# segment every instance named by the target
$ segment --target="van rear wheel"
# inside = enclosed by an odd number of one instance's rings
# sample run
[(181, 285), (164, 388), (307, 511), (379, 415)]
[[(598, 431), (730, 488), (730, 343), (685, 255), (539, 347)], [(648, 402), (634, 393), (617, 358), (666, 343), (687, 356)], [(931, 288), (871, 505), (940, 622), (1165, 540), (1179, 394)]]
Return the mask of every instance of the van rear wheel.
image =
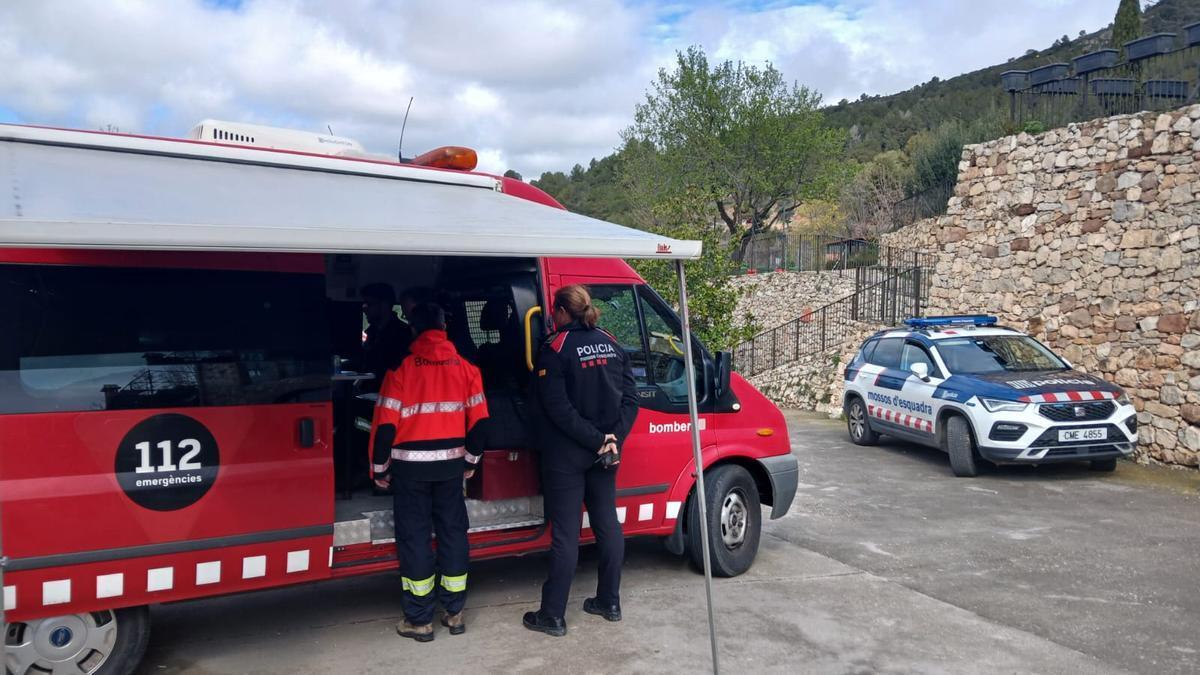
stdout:
[(7, 675), (29, 675), (44, 673), (82, 673), (90, 675), (129, 675), (139, 665), (148, 644), (150, 627), (148, 607), (138, 607), (53, 617), (26, 622), (7, 623), (5, 634), (5, 665)]
[[(756, 483), (744, 467), (729, 464), (705, 472), (705, 484), (710, 556), (713, 575), (729, 577), (740, 575), (751, 567), (756, 556), (761, 533), (761, 508)], [(703, 570), (703, 543), (701, 539), (700, 510), (694, 503), (688, 512), (687, 550), (694, 565)]]

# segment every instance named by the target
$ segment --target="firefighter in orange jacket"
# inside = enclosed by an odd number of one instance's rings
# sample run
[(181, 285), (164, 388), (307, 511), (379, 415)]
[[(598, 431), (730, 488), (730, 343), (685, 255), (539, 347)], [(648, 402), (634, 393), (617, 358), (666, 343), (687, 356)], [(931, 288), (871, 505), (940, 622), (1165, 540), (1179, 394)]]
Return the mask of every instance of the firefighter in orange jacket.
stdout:
[[(393, 485), (395, 534), (402, 573), (404, 618), (397, 626), (398, 634), (426, 643), (434, 638), (432, 620), (437, 597), (445, 611), (442, 621), (452, 635), (464, 633), (463, 609), (465, 602), (469, 551), (467, 533), (469, 524), (463, 493), (462, 478), (471, 476), (482, 454), (479, 422), (488, 416), (480, 371), (461, 357), (446, 335), (444, 310), (430, 302), (415, 307), (410, 321), (417, 335), (408, 357), (385, 378), (378, 399), (373, 427), (373, 472), (376, 484), (383, 489)], [(431, 546), (431, 529), (437, 536), (436, 558)]]

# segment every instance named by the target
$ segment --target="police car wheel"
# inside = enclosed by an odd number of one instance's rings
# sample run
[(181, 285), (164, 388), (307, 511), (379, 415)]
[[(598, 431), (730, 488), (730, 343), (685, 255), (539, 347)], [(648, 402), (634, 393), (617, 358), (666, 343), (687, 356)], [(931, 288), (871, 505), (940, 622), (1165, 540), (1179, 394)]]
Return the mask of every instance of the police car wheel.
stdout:
[[(714, 576), (729, 577), (738, 576), (750, 568), (756, 556), (761, 532), (761, 508), (756, 484), (746, 469), (736, 465), (723, 465), (705, 473), (710, 562)], [(696, 567), (703, 570), (703, 554), (699, 510), (694, 504), (689, 510), (687, 544), (689, 556)]]
[(868, 446), (877, 444), (879, 435), (871, 429), (869, 420), (865, 406), (860, 398), (854, 397), (850, 401), (847, 411), (847, 422), (848, 430), (851, 440), (857, 445)]
[(1092, 460), (1090, 462), (1090, 470), (1101, 472), (1111, 472), (1115, 471), (1117, 464), (1117, 458), (1108, 458), (1110, 459)]
[(6, 673), (10, 675), (26, 675), (36, 673), (82, 673), (90, 675), (130, 675), (140, 663), (149, 641), (149, 612), (146, 606), (45, 618), (27, 622), (13, 622), (6, 625), (5, 635)]
[(976, 450), (969, 423), (967, 419), (957, 414), (946, 419), (946, 444), (952, 470), (955, 476), (964, 477), (973, 477), (977, 475), (979, 470)]

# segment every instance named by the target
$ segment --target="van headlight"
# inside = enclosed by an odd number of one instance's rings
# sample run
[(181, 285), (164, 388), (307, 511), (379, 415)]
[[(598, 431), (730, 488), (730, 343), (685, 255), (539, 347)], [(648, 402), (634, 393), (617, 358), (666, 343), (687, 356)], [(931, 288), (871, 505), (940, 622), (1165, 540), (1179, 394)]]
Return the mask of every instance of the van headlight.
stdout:
[(1116, 398), (1115, 400), (1117, 404), (1122, 406), (1131, 404), (1131, 400), (1126, 392), (1122, 391)]
[(1028, 407), (1028, 403), (1014, 401), (986, 398), (981, 397), (979, 402), (990, 412), (1022, 412)]

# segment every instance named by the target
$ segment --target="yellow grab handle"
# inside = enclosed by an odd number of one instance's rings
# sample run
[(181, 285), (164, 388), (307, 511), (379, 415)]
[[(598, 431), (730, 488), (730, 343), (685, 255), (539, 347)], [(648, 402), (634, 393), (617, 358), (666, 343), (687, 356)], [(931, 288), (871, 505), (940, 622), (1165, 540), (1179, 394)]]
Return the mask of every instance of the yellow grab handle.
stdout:
[(524, 314), (525, 346), (525, 357), (528, 370), (532, 372), (534, 368), (533, 355), (533, 336), (531, 323), (534, 315), (543, 313), (541, 306), (533, 306)]
[(676, 336), (665, 333), (657, 332), (651, 332), (650, 334), (655, 337), (666, 340), (670, 346), (672, 350), (676, 352), (679, 356), (684, 356), (684, 352), (675, 343), (682, 340)]

